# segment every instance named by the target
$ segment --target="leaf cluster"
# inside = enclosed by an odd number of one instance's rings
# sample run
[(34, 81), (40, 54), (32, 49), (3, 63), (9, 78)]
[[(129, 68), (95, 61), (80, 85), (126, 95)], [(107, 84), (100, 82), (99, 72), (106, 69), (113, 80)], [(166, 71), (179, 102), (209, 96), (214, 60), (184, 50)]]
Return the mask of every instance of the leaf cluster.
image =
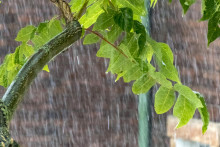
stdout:
[[(38, 27), (36, 27), (32, 25), (27, 26), (23, 28), (19, 31), (15, 40), (22, 43), (15, 49), (15, 52), (7, 55), (4, 60), (0, 67), (0, 85), (6, 87), (8, 87), (11, 83), (19, 71), (22, 67), (28, 60), (40, 47), (63, 30), (60, 21), (54, 18), (50, 21), (44, 22), (39, 24)], [(44, 70), (48, 72), (49, 72), (48, 66), (47, 65), (42, 69)]]
[[(179, 118), (179, 122), (177, 128), (187, 124), (193, 116), (197, 108), (198, 109), (203, 121), (203, 127), (202, 132), (205, 133), (208, 125), (209, 116), (204, 99), (201, 95), (198, 95), (188, 87), (181, 84), (177, 70), (173, 63), (173, 54), (170, 48), (167, 44), (158, 42), (150, 38), (144, 26), (140, 21), (140, 16), (145, 15), (144, 8), (142, 13), (135, 13), (136, 9), (139, 5), (133, 1), (129, 6), (123, 2), (130, 2), (128, 1), (124, 1), (120, 3), (120, 1), (113, 3), (103, 3), (106, 1), (98, 1), (103, 4), (98, 6), (102, 13), (98, 15), (92, 13), (88, 9), (89, 18), (93, 18), (93, 14), (95, 19), (91, 21), (94, 23), (93, 29), (89, 28), (93, 23), (81, 22), (89, 33), (85, 35), (83, 44), (91, 44), (99, 42), (100, 44), (100, 48), (96, 55), (99, 57), (108, 58), (110, 59), (107, 71), (117, 75), (116, 81), (123, 77), (124, 82), (133, 82), (132, 91), (136, 94), (146, 93), (150, 88), (156, 84), (160, 85), (160, 87), (156, 93), (155, 98), (155, 111), (159, 114), (165, 113), (173, 107), (173, 115)], [(151, 63), (152, 58), (155, 58), (156, 62), (155, 68)], [(87, 13), (83, 17), (87, 18)], [(178, 98), (176, 100), (176, 94), (178, 94)]]
[[(177, 70), (173, 63), (173, 55), (172, 51), (168, 45), (164, 43), (157, 42), (150, 37), (141, 21), (141, 16), (146, 15), (144, 0), (71, 0), (70, 4), (72, 13), (77, 14), (78, 12), (79, 20), (84, 30), (90, 33), (83, 34), (84, 40), (84, 44), (100, 43), (100, 48), (96, 55), (101, 57), (110, 59), (107, 71), (117, 75), (116, 81), (123, 77), (124, 82), (133, 82), (132, 91), (136, 94), (146, 93), (150, 88), (156, 84), (160, 86), (155, 95), (155, 111), (159, 114), (165, 113), (173, 107), (173, 115), (179, 118), (179, 122), (177, 128), (187, 124), (193, 116), (197, 108), (198, 109), (203, 122), (202, 132), (204, 133), (207, 129), (209, 121), (209, 116), (203, 96), (193, 91), (188, 87), (182, 84), (179, 78)], [(0, 68), (0, 85), (6, 87), (10, 84), (24, 64), (39, 48), (63, 30), (60, 21), (54, 18), (52, 20), (41, 23), (36, 27), (31, 25), (21, 29), (18, 34), (15, 40), (21, 42), (21, 45), (16, 48), (15, 52), (6, 56), (4, 61)], [(203, 0), (203, 16), (202, 20), (209, 20), (209, 34), (208, 32), (209, 43), (215, 39), (219, 34), (219, 25), (219, 3), (215, 0)], [(185, 12), (194, 2), (194, 0), (180, 0)], [(153, 57), (157, 63), (154, 67), (151, 63)], [(151, 0), (152, 7), (156, 4), (157, 0)], [(49, 71), (48, 67), (45, 65), (44, 70)], [(86, 6), (86, 12), (82, 11)], [(178, 98), (176, 100), (176, 94), (178, 94)]]

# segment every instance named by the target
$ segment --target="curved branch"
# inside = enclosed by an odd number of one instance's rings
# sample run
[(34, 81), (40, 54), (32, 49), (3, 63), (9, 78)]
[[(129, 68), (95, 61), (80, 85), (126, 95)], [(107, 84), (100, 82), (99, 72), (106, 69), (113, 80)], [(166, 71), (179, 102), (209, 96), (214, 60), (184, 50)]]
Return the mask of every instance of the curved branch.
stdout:
[(25, 64), (18, 73), (13, 82), (11, 83), (3, 97), (2, 100), (5, 106), (7, 106), (8, 110), (8, 117), (10, 121), (11, 119), (13, 114), (16, 109), (17, 106), (23, 98), (25, 92), (28, 88), (31, 83), (37, 75), (48, 62), (54, 57), (60, 53), (68, 47), (77, 40), (80, 39), (82, 31), (81, 26), (78, 21), (74, 20), (68, 24), (65, 30), (56, 36), (40, 48)]

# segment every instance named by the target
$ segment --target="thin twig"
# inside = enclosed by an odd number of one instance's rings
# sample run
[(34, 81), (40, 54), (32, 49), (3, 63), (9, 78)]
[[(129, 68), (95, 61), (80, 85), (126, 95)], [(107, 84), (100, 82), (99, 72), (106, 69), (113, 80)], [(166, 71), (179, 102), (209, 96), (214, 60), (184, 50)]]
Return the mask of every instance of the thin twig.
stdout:
[(93, 31), (87, 28), (87, 29), (84, 30), (90, 31), (89, 32), (94, 34), (106, 42), (113, 47), (118, 51), (124, 56), (127, 58), (129, 57), (125, 54), (123, 53), (125, 52), (123, 52), (116, 46), (110, 42), (99, 33), (95, 31)]

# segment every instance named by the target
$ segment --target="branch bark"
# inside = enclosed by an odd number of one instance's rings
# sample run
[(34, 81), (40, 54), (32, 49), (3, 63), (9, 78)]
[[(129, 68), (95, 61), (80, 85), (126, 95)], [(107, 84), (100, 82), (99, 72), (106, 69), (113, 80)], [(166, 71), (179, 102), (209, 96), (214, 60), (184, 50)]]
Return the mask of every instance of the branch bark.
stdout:
[(77, 20), (72, 20), (67, 26), (65, 30), (56, 36), (40, 48), (24, 65), (18, 73), (13, 82), (11, 83), (3, 97), (0, 103), (0, 107), (6, 109), (0, 109), (0, 114), (2, 114), (0, 120), (0, 147), (2, 143), (7, 144), (9, 144), (2, 140), (1, 136), (10, 142), (11, 142), (11, 139), (9, 133), (9, 123), (18, 105), (21, 101), (22, 100), (24, 95), (31, 83), (37, 75), (49, 61), (63, 51), (73, 43), (78, 40), (81, 36), (82, 30), (81, 26)]

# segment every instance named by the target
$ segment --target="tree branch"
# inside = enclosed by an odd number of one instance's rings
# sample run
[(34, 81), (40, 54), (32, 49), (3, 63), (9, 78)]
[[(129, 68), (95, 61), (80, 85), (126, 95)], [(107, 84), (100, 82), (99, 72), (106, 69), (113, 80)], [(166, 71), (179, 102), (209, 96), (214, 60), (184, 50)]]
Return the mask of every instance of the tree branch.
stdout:
[(7, 121), (10, 121), (15, 110), (16, 110), (17, 106), (23, 98), (25, 92), (28, 88), (31, 83), (37, 75), (50, 60), (68, 47), (77, 40), (80, 39), (82, 31), (81, 26), (78, 21), (74, 20), (68, 24), (65, 30), (56, 36), (40, 48), (25, 64), (18, 73), (13, 82), (11, 83), (3, 97), (2, 100), (5, 106), (7, 106), (8, 112), (8, 116), (9, 120)]

